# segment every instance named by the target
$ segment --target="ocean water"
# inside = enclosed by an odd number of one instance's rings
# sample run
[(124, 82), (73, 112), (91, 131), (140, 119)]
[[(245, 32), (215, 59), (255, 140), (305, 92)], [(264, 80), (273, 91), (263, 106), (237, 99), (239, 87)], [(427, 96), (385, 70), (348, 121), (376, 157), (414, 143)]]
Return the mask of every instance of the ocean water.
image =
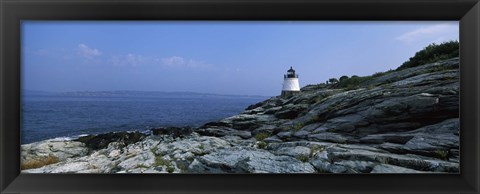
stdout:
[(63, 137), (73, 137), (85, 134), (96, 134), (115, 131), (131, 131), (135, 130), (142, 131), (157, 127), (176, 126), (190, 126), (197, 127), (209, 122), (232, 116), (241, 112), (249, 105), (265, 100), (266, 97), (186, 97), (179, 98), (171, 97), (94, 97), (82, 96), (78, 97), (72, 96), (27, 96), (22, 98), (21, 133), (21, 143), (24, 144), (52, 138)]

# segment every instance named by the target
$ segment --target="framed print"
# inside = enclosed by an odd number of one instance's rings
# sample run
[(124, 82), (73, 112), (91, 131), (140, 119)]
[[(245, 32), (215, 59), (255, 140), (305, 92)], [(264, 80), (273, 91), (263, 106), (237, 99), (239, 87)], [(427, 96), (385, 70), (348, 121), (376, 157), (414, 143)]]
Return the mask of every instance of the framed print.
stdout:
[(204, 193), (215, 192), (238, 193), (281, 192), (288, 193), (409, 193), (478, 193), (478, 124), (479, 6), (477, 1), (247, 1), (12, 1), (1, 1), (2, 40), (1, 51), (1, 193), (98, 193), (185, 192)]

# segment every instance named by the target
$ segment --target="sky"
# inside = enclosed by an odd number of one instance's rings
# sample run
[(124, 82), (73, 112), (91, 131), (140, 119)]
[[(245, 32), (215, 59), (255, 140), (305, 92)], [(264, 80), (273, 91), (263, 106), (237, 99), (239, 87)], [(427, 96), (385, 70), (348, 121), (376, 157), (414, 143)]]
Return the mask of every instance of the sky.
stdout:
[(22, 38), (21, 42), (22, 54), (22, 89), (53, 92), (134, 90), (140, 91), (194, 92), (225, 94), (275, 96), (280, 94), (285, 73), (292, 66), (299, 75), (300, 87), (310, 84), (323, 83), (330, 78), (355, 75), (363, 76), (396, 68), (413, 56), (418, 51), (430, 44), (459, 39), (459, 25), (457, 21), (334, 22), (314, 21), (260, 21), (256, 22), (222, 21), (144, 21), (23, 21), (21, 26)]

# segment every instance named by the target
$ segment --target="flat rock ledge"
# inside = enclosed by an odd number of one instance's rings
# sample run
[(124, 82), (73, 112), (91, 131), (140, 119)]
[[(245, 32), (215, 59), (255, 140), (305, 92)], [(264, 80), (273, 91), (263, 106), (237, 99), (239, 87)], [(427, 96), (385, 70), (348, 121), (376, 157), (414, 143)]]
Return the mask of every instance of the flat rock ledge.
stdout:
[(247, 139), (237, 136), (226, 136), (220, 137), (202, 136), (194, 132), (182, 137), (174, 137), (170, 135), (149, 135), (140, 141), (127, 145), (117, 141), (109, 143), (106, 148), (94, 150), (89, 149), (84, 143), (73, 140), (48, 140), (30, 144), (22, 145), (22, 161), (41, 160), (46, 156), (56, 156), (58, 160), (50, 164), (45, 164), (37, 168), (24, 169), (21, 173), (415, 173), (438, 172), (459, 172), (459, 162), (412, 154), (397, 154), (369, 145), (342, 144), (329, 142), (306, 141), (274, 142), (263, 145), (263, 141), (259, 141), (254, 138)]

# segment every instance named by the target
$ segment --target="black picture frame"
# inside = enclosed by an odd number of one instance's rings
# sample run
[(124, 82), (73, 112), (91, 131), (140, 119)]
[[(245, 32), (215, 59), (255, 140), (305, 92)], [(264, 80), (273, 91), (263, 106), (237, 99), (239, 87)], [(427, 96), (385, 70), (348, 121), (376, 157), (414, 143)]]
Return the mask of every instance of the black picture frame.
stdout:
[[(0, 51), (1, 64), (0, 95), (0, 193), (7, 193), (479, 193), (479, 145), (480, 57), (480, 4), (478, 0), (176, 0), (120, 0), (114, 1), (100, 0), (0, 0)], [(460, 21), (460, 58), (461, 86), (460, 105), (461, 145), (460, 174), (361, 174), (357, 175), (345, 174), (216, 174), (203, 175), (185, 174), (20, 174), (20, 62), (20, 24), (21, 20), (356, 20), (379, 20), (383, 21), (398, 20), (453, 20)]]

